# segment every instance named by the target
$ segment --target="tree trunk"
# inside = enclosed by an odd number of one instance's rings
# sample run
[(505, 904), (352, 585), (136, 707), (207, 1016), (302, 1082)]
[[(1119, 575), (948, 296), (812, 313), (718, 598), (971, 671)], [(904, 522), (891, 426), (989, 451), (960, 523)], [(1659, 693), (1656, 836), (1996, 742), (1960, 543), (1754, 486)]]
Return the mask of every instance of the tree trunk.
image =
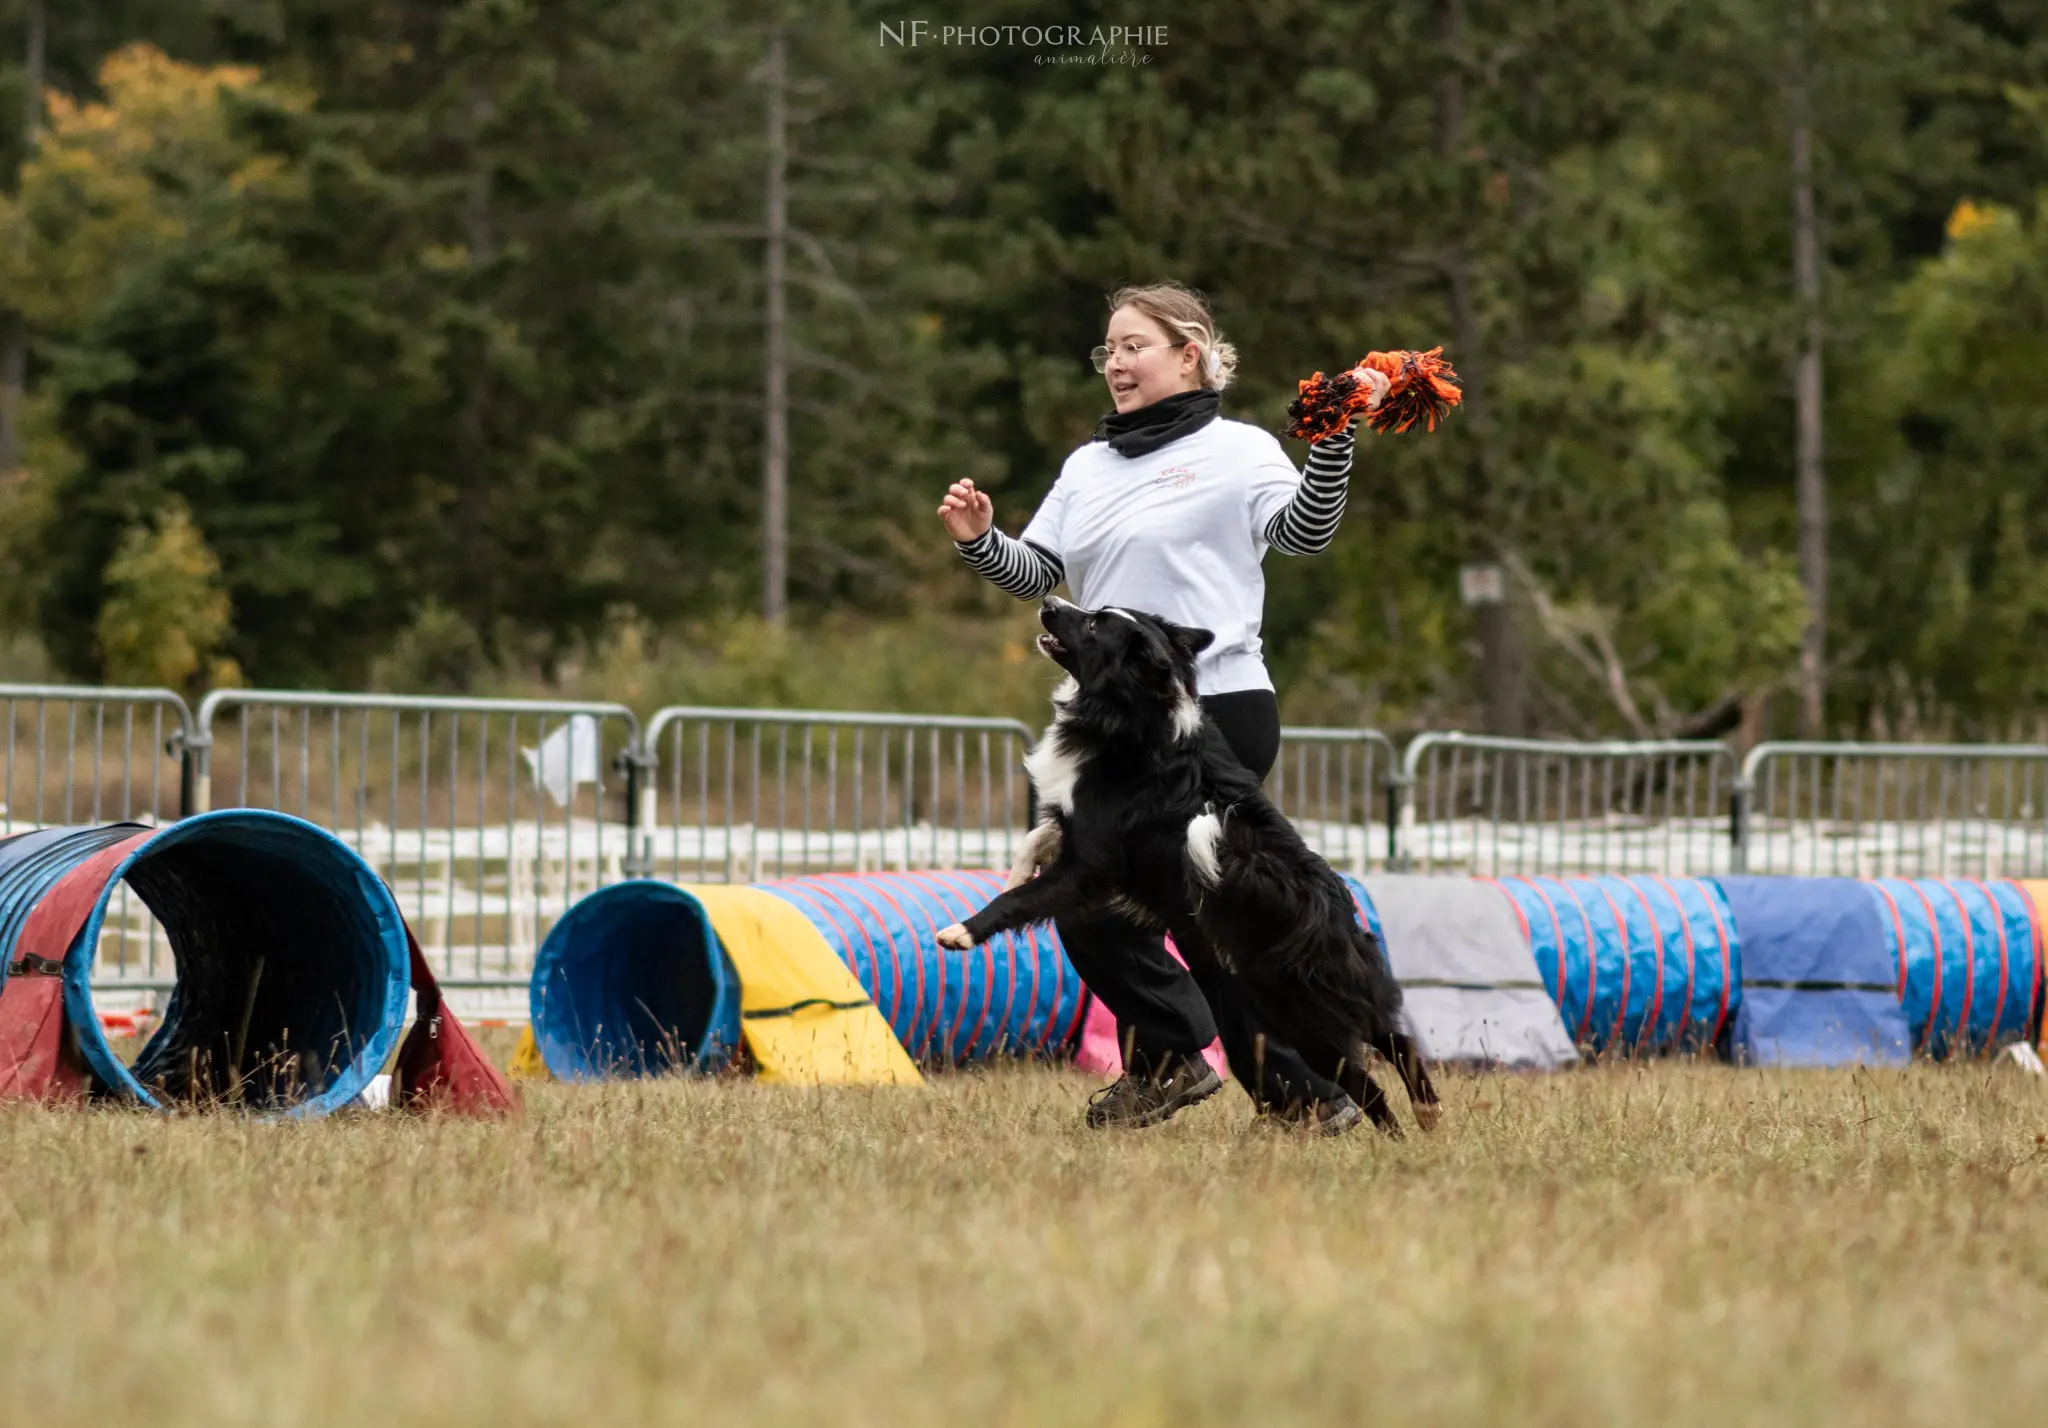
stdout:
[[(26, 383), (27, 333), (20, 315), (12, 311), (0, 312), (0, 474), (14, 470), (20, 463), (21, 447), (20, 424)], [(25, 150), (32, 146), (40, 130), (46, 32), (44, 0), (29, 0), (24, 65), (23, 133)]]
[(1767, 719), (1769, 696), (1764, 694), (1750, 694), (1744, 696), (1741, 709), (1742, 718), (1735, 738), (1735, 753), (1741, 758), (1766, 738), (1768, 730)]
[(20, 315), (11, 311), (0, 311), (0, 475), (13, 471), (20, 465), (21, 455), (19, 429), (25, 389), (26, 367), (26, 336)]
[(1800, 575), (1806, 591), (1808, 609), (1801, 656), (1801, 728), (1804, 738), (1820, 738), (1824, 726), (1828, 551), (1828, 528), (1823, 453), (1822, 375), (1824, 329), (1813, 174), (1813, 138), (1804, 50), (1796, 56), (1794, 74), (1788, 92), (1794, 234), (1793, 255), (1796, 299), (1801, 319), (1801, 342), (1795, 371), (1797, 504)]
[[(1444, 271), (1457, 345), (1456, 361), (1464, 390), (1463, 414), (1472, 434), (1472, 454), (1467, 468), (1464, 501), (1469, 561), (1491, 565), (1499, 560), (1493, 493), (1490, 415), (1484, 381), (1485, 366), (1469, 260), (1461, 237), (1451, 241), (1444, 258)], [(1512, 736), (1525, 732), (1523, 652), (1511, 605), (1506, 599), (1473, 606), (1481, 660), (1481, 690), (1488, 733)], [(1465, 101), (1461, 53), (1465, 24), (1464, 0), (1433, 0), (1433, 18), (1444, 67), (1438, 86), (1438, 146), (1448, 171), (1464, 163)]]
[(788, 526), (787, 501), (788, 459), (786, 265), (787, 229), (787, 161), (786, 41), (779, 24), (771, 33), (769, 54), (764, 73), (767, 121), (765, 305), (764, 442), (762, 490), (763, 617), (772, 624), (786, 619)]
[[(458, 417), (460, 437), (466, 451), (465, 472), (458, 496), (455, 519), (459, 547), (456, 558), (465, 583), (469, 616), (486, 649), (495, 653), (502, 570), (488, 546), (492, 480), (490, 444), (493, 386), (487, 352), (480, 343), (473, 356)], [(470, 95), (470, 169), (463, 215), (465, 235), (475, 270), (487, 270), (495, 263), (497, 252), (493, 204), (494, 175), (484, 151), (488, 127), (495, 116), (495, 102), (479, 87)]]

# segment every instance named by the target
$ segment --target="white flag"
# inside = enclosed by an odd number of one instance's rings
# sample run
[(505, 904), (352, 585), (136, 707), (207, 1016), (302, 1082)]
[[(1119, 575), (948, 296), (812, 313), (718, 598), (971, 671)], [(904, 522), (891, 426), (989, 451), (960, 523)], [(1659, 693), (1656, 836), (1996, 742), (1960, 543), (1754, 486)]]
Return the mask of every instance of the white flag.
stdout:
[(538, 786), (545, 789), (557, 806), (567, 806), (572, 800), (577, 785), (598, 783), (599, 732), (596, 718), (586, 714), (578, 714), (545, 738), (538, 750), (522, 748), (522, 753), (533, 772)]

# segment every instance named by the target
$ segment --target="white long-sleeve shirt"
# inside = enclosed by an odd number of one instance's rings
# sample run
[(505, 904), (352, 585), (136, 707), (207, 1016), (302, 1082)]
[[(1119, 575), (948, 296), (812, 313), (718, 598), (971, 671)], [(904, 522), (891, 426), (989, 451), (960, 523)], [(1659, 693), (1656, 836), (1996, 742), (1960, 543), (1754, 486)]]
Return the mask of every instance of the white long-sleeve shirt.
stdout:
[(1063, 579), (1083, 607), (1123, 606), (1209, 630), (1216, 638), (1197, 663), (1198, 691), (1207, 695), (1273, 687), (1259, 639), (1265, 589), (1261, 562), (1268, 547), (1309, 555), (1328, 547), (1344, 508), (1353, 445), (1349, 432), (1311, 446), (1306, 473), (1298, 473), (1274, 436), (1250, 424), (1219, 419), (1142, 457), (1119, 457), (1105, 443), (1091, 442), (1070, 454), (1051, 492), (1016, 541), (993, 529), (959, 548), (971, 566), (1011, 595), (1039, 599)]

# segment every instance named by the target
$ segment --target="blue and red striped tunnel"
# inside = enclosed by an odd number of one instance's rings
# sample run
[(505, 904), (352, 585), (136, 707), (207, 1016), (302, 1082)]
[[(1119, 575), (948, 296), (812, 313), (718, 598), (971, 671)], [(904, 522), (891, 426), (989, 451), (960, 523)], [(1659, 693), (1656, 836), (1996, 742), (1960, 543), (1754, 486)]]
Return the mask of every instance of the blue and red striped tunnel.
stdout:
[[(1587, 1055), (1637, 1056), (1690, 1053), (1787, 1064), (1976, 1055), (2039, 1032), (2044, 920), (2029, 890), (2015, 881), (1570, 876), (1445, 879), (1454, 896), (1505, 901), (1569, 1040)], [(998, 1055), (1066, 1055), (1087, 1011), (1085, 992), (1049, 926), (1003, 937), (965, 953), (938, 948), (936, 931), (983, 906), (1002, 886), (994, 871), (801, 876), (760, 888), (795, 907), (857, 980), (907, 1051), (926, 1065), (954, 1065)], [(576, 1079), (687, 1063), (702, 1071), (726, 1066), (739, 1042), (737, 1001), (719, 999), (741, 980), (687, 888), (631, 883), (592, 896), (612, 908), (603, 920), (565, 917), (543, 948), (532, 1004), (537, 1041), (555, 1074)], [(1348, 879), (1364, 918), (1382, 934), (1368, 880)], [(1400, 975), (1432, 977), (1407, 946), (1388, 946)], [(700, 969), (692, 997), (679, 1000), (673, 966), (678, 958)], [(644, 900), (665, 905), (660, 913), (626, 910)], [(631, 923), (633, 936), (606, 935)]]
[[(410, 983), (408, 934), (394, 898), (366, 863), (331, 834), (285, 814), (226, 809), (155, 829), (132, 825), (42, 829), (0, 842), (0, 1046), (27, 1048), (61, 1002), (96, 1095), (159, 1109), (177, 1104), (226, 1105), (294, 1116), (318, 1116), (353, 1102), (390, 1057), (404, 1023)], [(91, 991), (100, 933), (114, 891), (125, 881), (163, 927), (175, 962), (176, 982), (160, 1022), (131, 1065), (123, 1064), (102, 1032)]]

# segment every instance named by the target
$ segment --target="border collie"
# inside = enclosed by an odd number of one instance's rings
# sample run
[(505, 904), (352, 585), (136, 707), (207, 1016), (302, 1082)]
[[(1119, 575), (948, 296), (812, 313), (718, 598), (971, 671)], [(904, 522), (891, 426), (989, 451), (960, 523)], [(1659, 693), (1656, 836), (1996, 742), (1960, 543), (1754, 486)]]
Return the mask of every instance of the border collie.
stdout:
[(973, 917), (939, 932), (940, 944), (962, 950), (999, 934), (1073, 912), (1104, 908), (1172, 934), (1184, 957), (1205, 958), (1232, 976), (1268, 1034), (1293, 1047), (1320, 1074), (1341, 1083), (1382, 1131), (1399, 1136), (1399, 1122), (1367, 1070), (1367, 1047), (1385, 1057), (1399, 1072), (1420, 1125), (1433, 1127), (1441, 1110), (1424, 1062), (1400, 1025), (1402, 996), (1376, 939), (1359, 924), (1350, 890), (1265, 797), (1257, 779), (1239, 762), (1194, 696), (1196, 658), (1214, 636), (1152, 615), (1112, 607), (1092, 612), (1051, 596), (1042, 604), (1040, 649), (1069, 674), (1054, 695), (1054, 722), (1026, 759), (1043, 819), (1028, 837), (1005, 890)]

